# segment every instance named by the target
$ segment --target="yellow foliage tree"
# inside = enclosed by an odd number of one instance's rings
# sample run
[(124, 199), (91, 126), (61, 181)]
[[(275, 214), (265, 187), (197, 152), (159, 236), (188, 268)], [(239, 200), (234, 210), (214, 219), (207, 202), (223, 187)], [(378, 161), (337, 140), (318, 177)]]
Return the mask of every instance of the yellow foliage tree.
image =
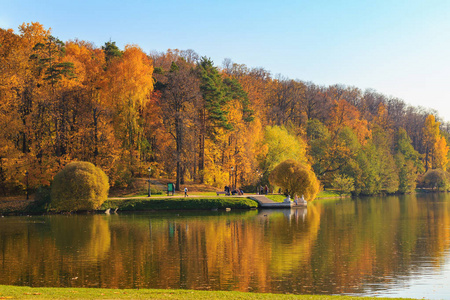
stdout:
[(264, 131), (264, 136), (262, 141), (260, 144), (259, 153), (260, 167), (265, 172), (271, 172), (275, 166), (285, 160), (292, 159), (302, 163), (306, 163), (306, 143), (301, 139), (289, 133), (285, 127), (275, 126), (267, 126)]
[(147, 56), (139, 47), (131, 45), (127, 45), (121, 57), (111, 61), (106, 72), (106, 83), (107, 81), (106, 93), (102, 93), (103, 98), (108, 96), (115, 111), (114, 120), (114, 135), (121, 141), (122, 147), (122, 153), (120, 158), (117, 162), (117, 167), (124, 168), (128, 174), (132, 174), (140, 167), (141, 143), (143, 139), (143, 123), (141, 118), (145, 105), (150, 101), (150, 95), (153, 90), (153, 65), (151, 60)]
[(425, 149), (425, 168), (426, 172), (431, 166), (432, 169), (441, 168), (445, 170), (448, 162), (447, 153), (448, 155), (449, 148), (445, 139), (441, 134), (439, 127), (441, 122), (436, 122), (435, 117), (430, 114), (426, 118), (423, 130), (423, 142)]
[(441, 136), (436, 139), (436, 141), (434, 145), (434, 157), (432, 166), (434, 170), (435, 169), (439, 168), (445, 170), (447, 166), (448, 162), (448, 156), (447, 156), (449, 149), (446, 139), (442, 136)]
[(313, 201), (320, 188), (320, 184), (314, 173), (308, 165), (302, 164), (294, 160), (286, 160), (274, 168), (270, 175), (270, 182), (275, 185), (281, 187), (286, 193), (292, 197), (296, 195), (303, 195), (306, 201)]

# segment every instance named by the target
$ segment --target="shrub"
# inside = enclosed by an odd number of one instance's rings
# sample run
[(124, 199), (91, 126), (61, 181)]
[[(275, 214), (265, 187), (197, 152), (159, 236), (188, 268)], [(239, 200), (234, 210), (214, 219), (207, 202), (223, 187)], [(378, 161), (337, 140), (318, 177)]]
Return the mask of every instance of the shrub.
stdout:
[(51, 203), (50, 187), (48, 186), (39, 186), (36, 191), (35, 194), (34, 201), (27, 206), (26, 210), (27, 212), (36, 213), (43, 213), (49, 211)]
[(275, 167), (275, 168), (270, 175), (270, 182), (275, 185), (281, 187), (286, 193), (292, 197), (296, 194), (300, 196), (304, 195), (305, 200), (310, 201), (314, 200), (315, 197), (319, 191), (320, 185), (314, 173), (308, 165), (302, 164), (294, 160), (286, 160)]
[(92, 210), (99, 208), (107, 198), (109, 187), (108, 178), (104, 172), (99, 168), (88, 162), (72, 162), (67, 165), (59, 172), (55, 175), (51, 191), (51, 201), (52, 207), (59, 211), (69, 211)]
[(332, 182), (331, 183), (332, 187), (335, 188), (340, 195), (345, 194), (347, 194), (355, 190), (354, 183), (354, 179), (345, 175), (341, 175), (339, 174), (334, 177)]
[(425, 174), (423, 178), (423, 184), (425, 187), (440, 190), (448, 190), (450, 186), (448, 176), (449, 178), (449, 174), (445, 171), (441, 169), (429, 169)]

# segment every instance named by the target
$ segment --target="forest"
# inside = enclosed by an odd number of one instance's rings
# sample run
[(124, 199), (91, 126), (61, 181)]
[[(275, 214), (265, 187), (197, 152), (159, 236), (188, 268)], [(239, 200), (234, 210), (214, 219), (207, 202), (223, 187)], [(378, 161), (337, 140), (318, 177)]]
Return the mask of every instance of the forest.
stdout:
[(224, 59), (221, 68), (208, 58), (190, 50), (169, 49), (165, 52), (145, 53), (138, 45), (128, 45), (122, 50), (111, 40), (99, 48), (92, 43), (76, 39), (64, 42), (51, 35), (51, 30), (38, 23), (23, 23), (16, 34), (12, 29), (0, 29), (0, 193), (5, 195), (23, 193), (27, 185), (32, 189), (50, 185), (55, 174), (71, 161), (88, 161), (102, 168), (108, 176), (112, 187), (127, 187), (136, 177), (149, 176), (149, 167), (152, 177), (173, 178), (177, 189), (186, 181), (205, 183), (222, 189), (226, 184), (254, 191), (257, 185), (269, 183), (270, 172), (281, 162), (292, 159), (311, 167), (324, 188), (334, 188), (355, 194), (408, 193), (419, 187), (445, 190), (450, 189), (448, 167), (450, 124), (440, 119), (436, 110), (408, 105), (404, 100), (384, 95), (374, 90), (341, 85), (322, 86), (273, 74), (261, 67), (253, 68)]

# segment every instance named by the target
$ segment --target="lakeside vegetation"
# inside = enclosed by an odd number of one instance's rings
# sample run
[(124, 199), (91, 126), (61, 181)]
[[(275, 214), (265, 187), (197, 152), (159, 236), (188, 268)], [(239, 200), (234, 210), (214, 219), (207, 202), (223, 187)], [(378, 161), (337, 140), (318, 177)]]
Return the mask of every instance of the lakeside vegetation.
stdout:
[(102, 205), (102, 209), (113, 209), (117, 208), (121, 211), (131, 211), (154, 210), (191, 210), (195, 209), (199, 210), (206, 209), (224, 209), (228, 208), (237, 209), (246, 209), (257, 208), (258, 206), (257, 202), (246, 198), (228, 197), (185, 197), (181, 198), (142, 198), (119, 200), (108, 200)]
[[(166, 196), (162, 191), (152, 188), (152, 196), (148, 197), (147, 193), (144, 194), (141, 185), (132, 190), (128, 189), (126, 194), (117, 195), (106, 200), (98, 209), (103, 211), (109, 208), (113, 212), (116, 208), (120, 211), (171, 210), (200, 210), (223, 209), (229, 208), (234, 209), (251, 209), (259, 207), (257, 202), (245, 197), (225, 196), (217, 196), (216, 192), (204, 191), (193, 191), (192, 195), (184, 198), (183, 193), (177, 193), (173, 196)], [(47, 190), (39, 194), (36, 201), (15, 200), (3, 201), (0, 206), (0, 213), (5, 215), (10, 214), (24, 214), (22, 213), (35, 214), (50, 213), (55, 212), (50, 206), (50, 192)], [(319, 192), (316, 197), (316, 201), (328, 199), (334, 200), (343, 197), (348, 197), (352, 195), (348, 194), (341, 194), (333, 190), (326, 190)], [(270, 194), (266, 197), (276, 202), (282, 202), (286, 196), (281, 194)], [(206, 190), (215, 188), (203, 185), (200, 189)]]
[(321, 295), (291, 295), (279, 294), (257, 293), (250, 293), (231, 291), (210, 291), (188, 290), (174, 290), (170, 289), (166, 290), (152, 289), (127, 289), (123, 290), (117, 289), (76, 288), (37, 288), (0, 285), (0, 299), (176, 299), (180, 300), (203, 299), (275, 299), (297, 299), (301, 300), (306, 299), (316, 300), (329, 299), (343, 300), (364, 299), (385, 299), (394, 300), (399, 298), (360, 297)]
[(410, 193), (418, 186), (439, 190), (450, 190), (448, 161), (450, 125), (441, 121), (436, 111), (411, 106), (400, 99), (386, 96), (369, 89), (364, 91), (354, 87), (340, 85), (320, 86), (310, 82), (289, 79), (280, 75), (274, 76), (262, 68), (251, 68), (226, 59), (221, 68), (192, 50), (170, 50), (160, 53), (145, 53), (136, 44), (120, 49), (111, 41), (100, 47), (81, 40), (72, 40), (64, 43), (51, 35), (51, 31), (38, 23), (23, 24), (16, 33), (11, 29), (0, 29), (0, 100), (2, 104), (0, 125), (0, 191), (5, 195), (24, 194), (50, 185), (58, 171), (71, 161), (88, 161), (101, 168), (108, 176), (112, 189), (129, 186), (135, 177), (172, 178), (178, 191), (187, 182), (205, 183), (221, 189), (226, 185), (253, 191), (260, 185), (274, 187), (269, 177), (276, 166), (290, 158), (313, 171), (323, 187), (337, 189), (344, 193), (371, 195), (383, 193)]

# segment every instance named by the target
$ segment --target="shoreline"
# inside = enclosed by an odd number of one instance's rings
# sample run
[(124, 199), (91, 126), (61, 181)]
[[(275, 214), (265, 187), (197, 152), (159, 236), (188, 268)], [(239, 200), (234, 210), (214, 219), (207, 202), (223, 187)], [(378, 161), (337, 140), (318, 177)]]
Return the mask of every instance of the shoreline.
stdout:
[[(252, 194), (228, 196), (198, 195), (193, 194), (186, 197), (182, 194), (167, 196), (163, 194), (149, 197), (140, 195), (120, 197), (109, 197), (98, 210), (78, 213), (103, 213), (108, 209), (122, 211), (144, 211), (173, 210), (195, 210), (236, 209), (256, 209), (260, 208), (256, 201), (249, 198), (259, 194)], [(55, 212), (46, 208), (47, 203), (36, 203), (32, 194), (30, 199), (26, 200), (24, 196), (15, 196), (0, 198), (0, 216), (38, 215), (47, 214), (68, 214), (77, 212)], [(338, 195), (326, 195), (320, 196), (320, 193), (313, 202), (346, 199), (351, 198), (352, 194)], [(417, 189), (413, 194), (417, 194), (442, 193), (447, 191)], [(286, 197), (280, 194), (269, 194), (268, 197), (277, 203)], [(367, 196), (358, 196), (362, 198)]]

